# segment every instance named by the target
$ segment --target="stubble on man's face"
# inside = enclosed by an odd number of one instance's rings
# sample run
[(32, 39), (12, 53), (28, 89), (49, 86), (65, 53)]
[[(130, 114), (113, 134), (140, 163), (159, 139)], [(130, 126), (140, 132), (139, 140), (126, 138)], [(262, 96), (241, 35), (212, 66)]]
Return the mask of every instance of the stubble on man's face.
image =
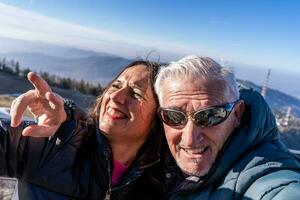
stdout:
[[(215, 161), (226, 140), (233, 131), (235, 117), (232, 112), (229, 117), (223, 122), (215, 126), (202, 128), (195, 125), (193, 121), (189, 119), (186, 125), (180, 128), (176, 127), (172, 127), (164, 124), (164, 128), (168, 144), (171, 152), (178, 165), (185, 174), (189, 175), (202, 176), (208, 173)], [(210, 82), (206, 80), (195, 80), (192, 84), (190, 79), (185, 80), (181, 79), (180, 81), (176, 80), (170, 80), (165, 82), (162, 86), (163, 94), (163, 101), (161, 106), (165, 108), (175, 108), (184, 111), (192, 111), (202, 109), (213, 106), (221, 105), (229, 102), (224, 98), (224, 95), (220, 89), (218, 81)]]

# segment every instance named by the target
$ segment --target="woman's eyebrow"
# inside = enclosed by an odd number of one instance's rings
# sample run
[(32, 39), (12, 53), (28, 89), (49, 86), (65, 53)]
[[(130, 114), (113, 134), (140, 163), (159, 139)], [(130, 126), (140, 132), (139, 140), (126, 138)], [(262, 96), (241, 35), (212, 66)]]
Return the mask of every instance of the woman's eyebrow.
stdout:
[(129, 86), (134, 89), (137, 89), (143, 92), (146, 92), (146, 88), (142, 85), (141, 84), (133, 83), (134, 84), (130, 84)]
[(120, 80), (116, 80), (111, 83), (122, 83), (122, 81)]

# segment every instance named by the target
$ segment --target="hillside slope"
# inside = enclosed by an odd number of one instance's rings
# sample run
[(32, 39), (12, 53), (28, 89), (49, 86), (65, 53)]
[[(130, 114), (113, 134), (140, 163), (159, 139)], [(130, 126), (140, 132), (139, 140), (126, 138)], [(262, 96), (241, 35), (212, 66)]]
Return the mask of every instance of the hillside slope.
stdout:
[[(8, 94), (17, 95), (21, 93), (23, 93), (31, 89), (33, 89), (33, 86), (27, 81), (19, 77), (18, 77), (1, 72), (0, 73), (0, 94)], [(79, 106), (83, 108), (87, 108), (90, 104), (94, 97), (89, 95), (85, 95), (77, 91), (60, 89), (61, 88), (53, 88), (53, 91), (57, 93), (66, 98), (69, 98), (75, 101)]]
[[(266, 100), (271, 108), (282, 112), (286, 112), (287, 108), (290, 106), (292, 109), (291, 113), (298, 118), (300, 118), (300, 100), (294, 97), (277, 90), (270, 88), (268, 88), (266, 98)], [(253, 88), (255, 90), (260, 92), (261, 90), (261, 86), (259, 86), (249, 81), (243, 80), (238, 80), (239, 83), (249, 88)]]

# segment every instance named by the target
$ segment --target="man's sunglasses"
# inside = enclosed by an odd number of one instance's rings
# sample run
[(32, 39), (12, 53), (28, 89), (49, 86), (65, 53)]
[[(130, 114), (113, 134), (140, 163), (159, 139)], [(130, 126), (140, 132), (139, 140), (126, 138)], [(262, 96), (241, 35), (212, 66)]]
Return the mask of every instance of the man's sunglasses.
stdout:
[(159, 107), (158, 109), (158, 113), (161, 119), (166, 125), (176, 127), (183, 127), (187, 124), (188, 120), (189, 115), (190, 116), (194, 123), (199, 127), (209, 127), (217, 125), (221, 123), (226, 120), (229, 115), (238, 101), (233, 102), (229, 103), (223, 105), (210, 107), (208, 108), (198, 110), (190, 112), (185, 112), (178, 110), (169, 108), (165, 108)]

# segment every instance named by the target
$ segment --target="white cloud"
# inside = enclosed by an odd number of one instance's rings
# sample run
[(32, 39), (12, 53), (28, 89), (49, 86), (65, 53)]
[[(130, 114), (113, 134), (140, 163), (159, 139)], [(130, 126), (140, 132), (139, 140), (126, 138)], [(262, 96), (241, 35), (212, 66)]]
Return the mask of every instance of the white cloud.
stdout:
[(146, 38), (134, 38), (134, 39), (127, 37), (126, 38), (122, 35), (99, 29), (91, 28), (76, 24), (45, 16), (41, 14), (11, 6), (6, 4), (0, 3), (0, 36), (33, 41), (39, 41), (82, 48), (117, 54), (129, 57), (141, 56), (141, 52), (147, 52), (151, 50), (157, 50), (165, 59), (165, 60), (178, 58), (180, 56), (192, 52), (199, 52), (197, 49), (189, 47), (185, 45), (175, 44), (171, 44), (157, 40)]
[(44, 16), (43, 15), (28, 11), (11, 6), (0, 3), (0, 36), (9, 37), (20, 39), (31, 40), (35, 40), (59, 44), (79, 46), (85, 48), (96, 48), (99, 43), (108, 43), (119, 42), (123, 39), (112, 33), (105, 31), (89, 28), (52, 18)]

